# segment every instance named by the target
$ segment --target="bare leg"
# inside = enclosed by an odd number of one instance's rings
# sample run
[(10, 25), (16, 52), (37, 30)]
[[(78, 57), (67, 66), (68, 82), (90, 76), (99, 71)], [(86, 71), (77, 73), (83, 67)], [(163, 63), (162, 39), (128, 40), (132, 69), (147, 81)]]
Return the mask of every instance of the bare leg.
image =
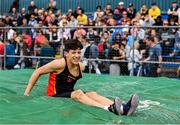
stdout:
[(86, 95), (90, 98), (101, 104), (105, 106), (109, 106), (113, 104), (114, 102), (111, 100), (98, 94), (95, 92), (87, 92)]
[(73, 91), (71, 94), (71, 98), (84, 104), (97, 107), (102, 108), (104, 108), (104, 105), (103, 105), (98, 102), (97, 102), (94, 100), (90, 98), (81, 90), (75, 90), (77, 91)]

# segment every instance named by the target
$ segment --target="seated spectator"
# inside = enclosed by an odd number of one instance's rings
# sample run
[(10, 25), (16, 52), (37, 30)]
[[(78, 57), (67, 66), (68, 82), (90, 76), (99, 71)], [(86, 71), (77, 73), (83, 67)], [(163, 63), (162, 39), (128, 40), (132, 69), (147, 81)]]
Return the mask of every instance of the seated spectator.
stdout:
[(148, 15), (146, 15), (144, 21), (143, 22), (143, 26), (148, 26), (148, 27), (152, 26), (156, 23), (154, 19), (150, 16)]
[(169, 21), (171, 19), (174, 19), (177, 24), (178, 20), (178, 10), (179, 8), (176, 1), (175, 1), (171, 3), (171, 7), (169, 8), (167, 13), (168, 13), (169, 17)]
[(142, 25), (143, 27), (144, 22), (144, 18), (141, 18), (141, 16), (139, 12), (137, 12), (135, 16), (136, 17), (131, 20), (131, 24), (132, 26), (136, 24), (137, 22), (141, 24), (139, 25)]
[[(165, 55), (169, 55), (171, 51), (171, 49), (174, 45), (174, 41), (173, 34), (174, 34), (172, 29), (170, 28), (166, 28), (168, 27), (164, 28), (160, 28), (158, 32), (159, 32), (160, 35), (161, 33), (162, 42), (161, 47), (162, 45), (162, 54)], [(163, 26), (169, 26), (169, 22), (166, 20), (163, 21)]]
[(76, 18), (75, 19), (74, 15), (71, 15), (69, 23), (69, 25), (71, 28), (70, 29), (71, 37), (75, 36), (74, 35), (74, 31), (75, 32), (77, 25), (78, 27), (78, 22)]
[(120, 20), (122, 16), (121, 15), (119, 11), (119, 8), (115, 8), (114, 10), (113, 17), (116, 21)]
[(144, 5), (140, 8), (140, 12), (139, 12), (141, 16), (141, 20), (142, 18), (144, 20), (146, 16), (147, 14), (148, 16), (148, 9), (146, 5)]
[(125, 10), (122, 14), (122, 16), (121, 20), (122, 24), (126, 25), (130, 25), (131, 23), (131, 19), (127, 16), (127, 12)]
[(37, 32), (37, 36), (35, 38), (35, 48), (34, 46), (35, 50), (35, 56), (39, 55), (40, 51), (40, 48), (45, 44), (43, 43), (47, 42), (47, 39), (44, 34), (43, 35), (41, 30), (38, 30)]
[(148, 15), (154, 19), (154, 20), (158, 19), (156, 18), (161, 15), (161, 11), (156, 4), (157, 3), (153, 3), (150, 5), (152, 5), (148, 12)]
[(35, 1), (31, 1), (29, 6), (28, 7), (28, 11), (29, 15), (33, 14), (35, 11), (36, 8), (37, 10), (37, 7), (34, 2)]
[[(37, 24), (37, 20), (35, 19), (35, 15), (33, 14), (31, 14), (30, 19), (28, 23), (28, 26), (33, 27), (35, 27)], [(36, 37), (36, 30), (32, 28), (31, 31), (31, 35), (33, 39)]]
[(88, 24), (88, 19), (87, 15), (84, 14), (84, 11), (81, 7), (78, 12), (78, 14), (79, 14), (77, 18), (79, 26), (80, 25), (84, 25), (84, 26)]
[(56, 1), (54, 0), (49, 0), (48, 6), (47, 10), (49, 11), (50, 9), (54, 14), (57, 10), (56, 5)]
[(180, 56), (180, 29), (179, 27), (175, 35), (175, 40), (173, 52), (169, 55), (171, 56), (177, 56), (175, 55)]
[(10, 7), (9, 13), (10, 12), (11, 13), (13, 8), (16, 8), (17, 11), (19, 11), (19, 0), (14, 0), (11, 6)]
[(133, 4), (131, 3), (129, 3), (129, 7), (127, 9), (128, 16), (131, 20), (132, 19), (135, 17), (136, 13), (136, 9), (135, 9)]
[(136, 26), (138, 27), (132, 28), (131, 29), (131, 35), (135, 38), (133, 39), (140, 41), (138, 40), (143, 40), (145, 36), (145, 30), (142, 28), (141, 27), (140, 23), (136, 23), (135, 27)]
[(80, 39), (84, 36), (86, 36), (86, 32), (83, 28), (83, 26), (78, 26), (75, 31), (74, 34), (73, 39)]
[(22, 24), (22, 20), (25, 19), (26, 19), (28, 23), (29, 19), (29, 16), (27, 12), (26, 13), (26, 8), (22, 8), (20, 15), (18, 19), (18, 26), (21, 26)]
[(99, 14), (100, 15), (102, 15), (103, 17), (104, 13), (102, 10), (102, 8), (99, 4), (96, 8), (96, 12), (94, 12), (94, 18), (93, 19), (96, 23), (98, 19)]
[(60, 33), (60, 39), (66, 39), (64, 40), (71, 39), (71, 35), (69, 25), (69, 23), (67, 19), (62, 19), (59, 24), (60, 27), (64, 27), (62, 28), (60, 28), (58, 32)]
[[(119, 10), (120, 14), (121, 14), (125, 11), (126, 11), (125, 7), (124, 6), (124, 2), (120, 1), (122, 2), (119, 2)], [(123, 15), (121, 15), (121, 16), (122, 16)]]
[[(18, 33), (23, 34), (31, 35), (30, 34), (30, 29), (26, 28), (20, 28), (22, 29), (18, 29)], [(28, 27), (27, 20), (25, 17), (23, 20), (22, 18), (22, 23), (21, 27)]]
[(71, 15), (72, 17), (73, 13), (72, 9), (68, 9), (67, 18), (68, 21), (72, 20), (71, 19)]
[(163, 25), (163, 21), (161, 16), (158, 16), (156, 20), (155, 21), (154, 27), (155, 26), (162, 26)]
[[(40, 56), (49, 57), (54, 57), (55, 55), (55, 49), (54, 51), (53, 47), (50, 46), (48, 42), (45, 42), (40, 49)], [(48, 63), (54, 59), (40, 59), (40, 66), (42, 66)]]
[(110, 3), (107, 3), (105, 8), (104, 10), (104, 14), (106, 17), (109, 13), (113, 13), (112, 7)]

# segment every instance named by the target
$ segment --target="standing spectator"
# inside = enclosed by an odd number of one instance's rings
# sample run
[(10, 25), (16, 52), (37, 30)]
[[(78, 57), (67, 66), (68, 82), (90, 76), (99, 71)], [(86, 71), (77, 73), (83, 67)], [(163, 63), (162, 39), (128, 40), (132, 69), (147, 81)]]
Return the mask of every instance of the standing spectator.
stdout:
[[(121, 49), (120, 48), (119, 43), (118, 42), (114, 42), (110, 50), (108, 56), (109, 54), (109, 59), (115, 60), (119, 61), (117, 60), (124, 60), (125, 58), (125, 52)], [(109, 71), (111, 75), (120, 75), (122, 69), (120, 67), (120, 63), (118, 62), (111, 62), (110, 64)]]
[[(4, 55), (4, 42), (3, 44), (2, 40), (0, 40), (0, 56)], [(0, 71), (3, 67), (3, 61), (4, 61), (3, 57), (0, 57)]]
[(161, 15), (161, 11), (156, 4), (157, 3), (152, 3), (151, 6), (152, 4), (151, 8), (150, 8), (148, 13), (150, 17), (152, 17), (155, 21), (157, 18), (157, 17)]
[(139, 68), (140, 65), (139, 62), (142, 58), (142, 53), (140, 53), (138, 49), (139, 49), (139, 45), (140, 46), (138, 41), (135, 41), (133, 46), (130, 51), (128, 63), (128, 69), (130, 73), (130, 76), (135, 75), (137, 75)]
[(157, 63), (148, 63), (148, 68), (149, 66), (148, 72), (148, 76), (153, 77), (157, 77), (160, 69), (160, 64), (158, 64), (162, 62), (162, 49), (160, 45), (161, 44), (155, 43), (155, 41), (153, 37), (147, 37), (147, 40), (146, 41), (148, 46), (150, 46), (149, 52), (149, 56), (144, 60), (144, 62), (149, 61), (157, 61)]

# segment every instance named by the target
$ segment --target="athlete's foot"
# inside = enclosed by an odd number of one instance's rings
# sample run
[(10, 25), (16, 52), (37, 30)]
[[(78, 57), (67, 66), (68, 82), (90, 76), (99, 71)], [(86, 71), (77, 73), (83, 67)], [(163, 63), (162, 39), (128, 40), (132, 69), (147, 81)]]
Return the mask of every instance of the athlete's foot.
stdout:
[(121, 115), (122, 113), (121, 109), (122, 103), (122, 101), (117, 97), (115, 97), (114, 102), (108, 109), (110, 110), (108, 111), (115, 113), (117, 115)]
[(135, 95), (132, 95), (129, 101), (125, 104), (123, 104), (123, 111), (122, 115), (127, 115), (128, 116), (133, 115), (137, 108), (139, 103), (139, 96), (137, 94), (133, 94)]

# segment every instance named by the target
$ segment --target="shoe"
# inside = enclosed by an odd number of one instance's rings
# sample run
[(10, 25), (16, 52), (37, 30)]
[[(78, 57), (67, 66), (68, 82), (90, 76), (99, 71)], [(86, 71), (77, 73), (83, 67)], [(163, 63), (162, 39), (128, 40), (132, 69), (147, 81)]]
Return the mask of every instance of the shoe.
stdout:
[(19, 69), (20, 67), (19, 63), (18, 65), (17, 63), (14, 67), (14, 69)]
[(112, 105), (111, 104), (109, 108), (108, 108), (110, 112), (112, 112), (117, 115), (121, 115), (122, 114), (121, 110), (122, 102), (118, 97), (115, 97), (114, 102)]
[(128, 116), (133, 115), (137, 108), (139, 103), (139, 96), (137, 94), (133, 94), (135, 95), (132, 95), (129, 101), (125, 104), (123, 104), (123, 114), (121, 115), (127, 115)]

